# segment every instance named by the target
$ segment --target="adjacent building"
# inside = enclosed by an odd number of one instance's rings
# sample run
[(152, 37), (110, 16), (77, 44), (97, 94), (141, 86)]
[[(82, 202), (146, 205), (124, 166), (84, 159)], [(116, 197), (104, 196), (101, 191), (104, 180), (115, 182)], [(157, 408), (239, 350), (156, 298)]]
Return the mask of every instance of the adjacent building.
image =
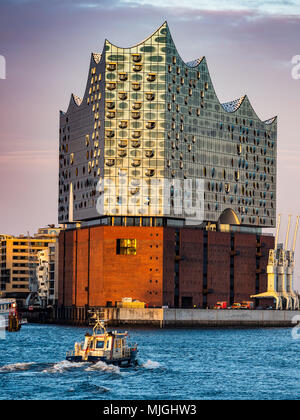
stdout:
[(66, 112), (60, 112), (59, 165), (59, 195), (58, 220), (66, 229), (60, 235), (59, 272), (59, 304), (64, 306), (111, 305), (125, 297), (143, 300), (151, 306), (208, 306), (222, 299), (232, 303), (235, 299), (245, 299), (266, 287), (266, 270), (268, 250), (274, 246), (273, 237), (262, 234), (262, 229), (276, 226), (277, 117), (262, 121), (254, 111), (247, 96), (225, 103), (220, 103), (213, 86), (205, 57), (186, 63), (180, 58), (166, 22), (160, 28), (144, 41), (130, 48), (120, 48), (106, 40), (102, 53), (92, 53), (86, 89), (82, 99), (73, 94)]
[(58, 300), (58, 242), (48, 243), (48, 247), (43, 250), (38, 252), (38, 265), (36, 269), (37, 270), (36, 275), (37, 273), (38, 287), (37, 292), (43, 307), (56, 305)]
[(38, 257), (38, 253), (44, 250), (48, 250), (49, 245), (57, 242), (60, 229), (53, 226), (45, 228), (40, 228), (37, 233), (32, 236), (18, 235), (20, 236), (0, 235), (0, 291), (2, 296), (8, 297), (12, 297), (25, 300), (31, 291), (36, 290), (37, 280), (36, 269), (39, 262)]

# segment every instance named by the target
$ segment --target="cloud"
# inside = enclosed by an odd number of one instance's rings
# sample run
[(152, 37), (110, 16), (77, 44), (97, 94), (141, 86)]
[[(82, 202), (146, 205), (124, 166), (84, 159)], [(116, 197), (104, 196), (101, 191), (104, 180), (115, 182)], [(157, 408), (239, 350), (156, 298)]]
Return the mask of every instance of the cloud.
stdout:
[[(222, 10), (235, 11), (244, 11), (251, 10), (262, 13), (286, 15), (300, 15), (300, 6), (298, 2), (293, 1), (271, 0), (260, 1), (252, 0), (245, 0), (241, 1), (231, 0), (190, 0), (184, 2), (184, 8), (196, 10), (213, 10), (218, 11)], [(156, 7), (176, 8), (182, 8), (183, 1), (181, 0), (120, 0), (120, 3), (135, 6), (135, 7), (149, 5)]]
[(33, 169), (37, 169), (37, 167), (45, 169), (49, 167), (55, 169), (55, 167), (58, 163), (58, 153), (52, 150), (19, 150), (0, 154), (0, 173), (3, 172), (3, 173), (9, 168), (13, 167), (15, 171), (22, 170), (27, 169), (25, 170)]
[[(23, 231), (22, 224), (35, 226), (56, 220), (58, 163), (57, 157), (58, 141), (58, 111), (66, 109), (72, 91), (82, 98), (85, 87), (91, 51), (102, 51), (105, 38), (122, 47), (134, 45), (147, 37), (167, 20), (179, 53), (186, 62), (203, 55), (207, 57), (211, 76), (218, 96), (223, 103), (247, 93), (257, 114), (263, 119), (279, 114), (279, 146), (279, 174), (278, 186), (279, 209), (287, 212), (300, 205), (297, 195), (293, 193), (291, 179), (299, 178), (300, 148), (298, 140), (299, 101), (300, 83), (291, 78), (291, 58), (300, 53), (300, 2), (271, 0), (262, 2), (255, 0), (238, 1), (204, 0), (179, 1), (155, 0), (55, 0), (50, 1), (34, 0), (1, 0), (0, 24), (1, 54), (5, 56), (7, 63), (7, 80), (0, 80), (0, 169), (6, 178), (2, 185), (1, 196), (11, 196), (6, 209), (2, 208), (4, 226), (11, 226), (15, 232)], [(17, 217), (12, 216), (13, 198), (22, 200), (24, 212), (17, 226)], [(30, 207), (36, 204), (38, 210), (33, 214)]]

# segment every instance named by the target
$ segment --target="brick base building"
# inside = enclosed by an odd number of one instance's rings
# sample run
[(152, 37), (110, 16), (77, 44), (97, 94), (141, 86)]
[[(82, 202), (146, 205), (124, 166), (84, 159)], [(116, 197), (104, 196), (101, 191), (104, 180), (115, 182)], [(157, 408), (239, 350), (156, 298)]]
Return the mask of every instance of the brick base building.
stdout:
[(125, 296), (145, 302), (150, 307), (159, 307), (165, 305), (172, 307), (210, 307), (218, 301), (225, 301), (229, 304), (249, 299), (250, 295), (264, 292), (267, 287), (267, 276), (266, 271), (269, 249), (274, 247), (274, 237), (247, 233), (210, 231), (193, 228), (100, 226), (99, 226), (62, 231), (59, 238), (59, 306), (64, 307), (105, 306), (113, 306)]

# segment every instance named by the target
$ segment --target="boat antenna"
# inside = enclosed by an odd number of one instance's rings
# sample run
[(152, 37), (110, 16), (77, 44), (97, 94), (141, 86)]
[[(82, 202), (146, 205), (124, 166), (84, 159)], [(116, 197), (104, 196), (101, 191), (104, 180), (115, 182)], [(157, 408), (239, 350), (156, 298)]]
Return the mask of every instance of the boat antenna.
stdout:
[(98, 331), (105, 334), (107, 332), (106, 327), (107, 320), (102, 319), (101, 316), (102, 314), (100, 310), (90, 310), (89, 312), (92, 314), (91, 319), (95, 320), (95, 323), (93, 329), (93, 334), (96, 335)]

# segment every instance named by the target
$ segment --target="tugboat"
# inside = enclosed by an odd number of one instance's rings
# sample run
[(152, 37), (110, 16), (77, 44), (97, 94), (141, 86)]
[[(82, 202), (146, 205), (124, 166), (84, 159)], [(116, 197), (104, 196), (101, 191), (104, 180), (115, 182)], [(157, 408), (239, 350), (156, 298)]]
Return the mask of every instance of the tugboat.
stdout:
[(74, 351), (66, 352), (66, 360), (73, 362), (89, 362), (96, 363), (100, 361), (110, 364), (117, 365), (121, 367), (128, 367), (137, 365), (137, 344), (131, 345), (127, 343), (128, 333), (126, 332), (122, 333), (115, 331), (106, 331), (106, 325), (107, 321), (100, 318), (100, 312), (96, 311), (91, 318), (95, 320), (95, 324), (93, 328), (93, 334), (86, 333), (84, 343), (75, 342)]

